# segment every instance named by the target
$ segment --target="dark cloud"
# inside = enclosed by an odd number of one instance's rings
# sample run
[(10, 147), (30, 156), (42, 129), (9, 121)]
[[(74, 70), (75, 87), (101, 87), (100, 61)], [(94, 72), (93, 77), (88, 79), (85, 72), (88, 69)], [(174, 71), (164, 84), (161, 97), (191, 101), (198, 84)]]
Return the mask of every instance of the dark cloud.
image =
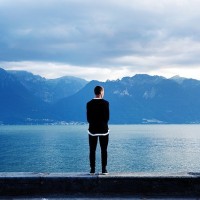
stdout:
[(97, 66), (103, 68), (115, 66), (133, 68), (134, 70), (138, 67), (138, 71), (142, 68), (148, 71), (166, 66), (178, 67), (182, 65), (199, 65), (200, 37), (200, 30), (198, 23), (200, 19), (200, 15), (198, 10), (200, 3), (195, 0), (188, 1), (186, 0), (170, 0), (166, 1), (150, 0), (121, 0), (117, 1), (111, 0), (102, 1), (92, 0), (47, 0), (35, 1), (31, 0), (27, 1), (22, 0), (8, 1), (0, 0), (0, 60), (8, 62), (15, 61), (29, 61), (58, 62), (73, 65), (92, 67)]

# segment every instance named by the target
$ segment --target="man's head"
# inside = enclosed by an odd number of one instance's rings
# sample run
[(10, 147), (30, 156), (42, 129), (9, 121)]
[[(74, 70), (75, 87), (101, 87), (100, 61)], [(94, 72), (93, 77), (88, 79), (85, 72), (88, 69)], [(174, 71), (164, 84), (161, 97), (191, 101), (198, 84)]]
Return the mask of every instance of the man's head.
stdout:
[(103, 98), (104, 94), (104, 88), (101, 86), (96, 86), (94, 89), (94, 93), (97, 98)]

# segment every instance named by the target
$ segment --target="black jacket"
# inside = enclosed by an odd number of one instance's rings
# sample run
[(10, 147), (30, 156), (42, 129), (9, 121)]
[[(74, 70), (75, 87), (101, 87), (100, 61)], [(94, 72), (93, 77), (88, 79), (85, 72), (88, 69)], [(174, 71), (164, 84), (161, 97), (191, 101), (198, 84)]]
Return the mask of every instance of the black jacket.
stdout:
[(87, 103), (87, 120), (89, 124), (89, 132), (93, 134), (97, 133), (102, 134), (100, 133), (104, 134), (107, 133), (109, 129), (108, 130), (109, 112), (109, 102), (103, 99), (93, 99)]

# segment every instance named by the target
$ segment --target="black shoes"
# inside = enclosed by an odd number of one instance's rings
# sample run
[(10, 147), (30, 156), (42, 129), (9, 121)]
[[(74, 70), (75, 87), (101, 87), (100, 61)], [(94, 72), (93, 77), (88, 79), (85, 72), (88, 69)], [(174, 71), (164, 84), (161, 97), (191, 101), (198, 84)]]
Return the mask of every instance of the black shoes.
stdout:
[(102, 168), (102, 175), (108, 175), (108, 172), (106, 168)]
[[(102, 175), (108, 175), (108, 172), (106, 168), (102, 168)], [(95, 175), (95, 168), (91, 168), (90, 173), (90, 175)]]
[(94, 175), (95, 173), (95, 168), (91, 168), (90, 173), (90, 175)]

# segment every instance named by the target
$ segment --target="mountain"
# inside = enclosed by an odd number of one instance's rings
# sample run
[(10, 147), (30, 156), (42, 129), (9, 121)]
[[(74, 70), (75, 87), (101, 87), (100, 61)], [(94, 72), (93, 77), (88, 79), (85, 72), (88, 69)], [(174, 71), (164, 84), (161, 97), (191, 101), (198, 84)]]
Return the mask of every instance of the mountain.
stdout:
[(51, 115), (48, 110), (50, 110), (49, 109), (48, 105), (36, 97), (21, 84), (16, 78), (16, 77), (11, 74), (0, 68), (0, 123), (7, 124), (17, 124), (22, 123), (22, 124), (30, 122), (34, 117), (34, 121), (40, 122), (48, 116), (49, 118)]
[(74, 94), (82, 88), (88, 83), (86, 80), (74, 77), (66, 76), (60, 78), (54, 79), (46, 79), (38, 75), (34, 75), (30, 72), (22, 71), (8, 70), (7, 72), (11, 74), (16, 77), (17, 80), (29, 91), (44, 102), (53, 103), (63, 98), (70, 96)]
[(105, 89), (105, 97), (110, 103), (110, 124), (131, 124), (162, 123), (178, 124), (187, 123), (200, 123), (200, 93), (200, 81), (176, 76), (169, 79), (161, 76), (151, 76), (144, 74), (139, 74), (132, 77), (125, 77), (120, 80), (102, 82), (96, 81), (87, 82), (81, 79), (70, 77), (64, 77), (49, 80), (25, 71), (6, 71), (0, 68), (0, 124), (35, 124), (71, 122), (86, 122), (86, 103), (94, 97), (93, 90), (96, 85), (102, 85)]
[(105, 89), (105, 97), (110, 103), (110, 110), (111, 114), (110, 123), (128, 124), (137, 123), (200, 123), (200, 112), (198, 108), (200, 105), (200, 81), (192, 79), (182, 79), (181, 81), (177, 81), (177, 79), (169, 79), (159, 76), (151, 76), (142, 74), (131, 77), (125, 77), (120, 80), (103, 82), (93, 81), (87, 84), (84, 88), (74, 95), (68, 98), (63, 99), (53, 106), (56, 108), (56, 115), (61, 119), (69, 121), (85, 121), (86, 119), (85, 109), (86, 102), (93, 98), (93, 88), (97, 85), (102, 85)]

